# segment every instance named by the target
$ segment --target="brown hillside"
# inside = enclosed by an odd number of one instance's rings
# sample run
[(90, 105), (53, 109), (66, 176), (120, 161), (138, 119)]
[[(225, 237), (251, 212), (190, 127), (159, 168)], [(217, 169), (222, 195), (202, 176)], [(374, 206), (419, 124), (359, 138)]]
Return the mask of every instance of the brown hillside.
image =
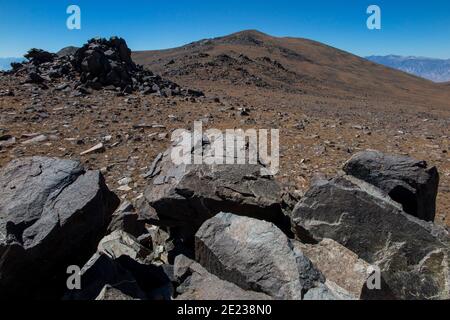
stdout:
[[(376, 149), (390, 153), (410, 155), (437, 167), (441, 178), (438, 200), (437, 222), (450, 224), (450, 129), (450, 85), (437, 84), (369, 62), (351, 54), (310, 40), (272, 37), (255, 31), (245, 31), (224, 37), (200, 41), (170, 50), (135, 52), (133, 58), (153, 71), (185, 88), (203, 90), (206, 97), (188, 97), (145, 90), (119, 95), (113, 89), (91, 90), (90, 94), (80, 93), (76, 82), (62, 78), (45, 80), (46, 86), (26, 83), (26, 74), (12, 75), (0, 73), (0, 167), (18, 157), (39, 155), (78, 159), (89, 169), (101, 169), (109, 186), (122, 197), (134, 201), (140, 198), (148, 182), (144, 177), (155, 157), (169, 146), (172, 131), (181, 128), (192, 129), (194, 120), (202, 120), (205, 128), (229, 129), (233, 128), (280, 129), (280, 171), (276, 178), (284, 187), (297, 190), (301, 193), (307, 190), (314, 174), (318, 172), (333, 176), (354, 153), (367, 149)], [(93, 153), (82, 153), (101, 143), (104, 147)], [(119, 183), (124, 177), (133, 179), (127, 187)]]
[(277, 38), (255, 31), (243, 31), (229, 36), (195, 42), (182, 47), (168, 50), (135, 52), (133, 56), (138, 63), (146, 65), (156, 72), (193, 83), (205, 88), (214, 83), (238, 85), (248, 85), (322, 97), (327, 96), (339, 98), (367, 98), (397, 102), (411, 101), (418, 105), (449, 109), (450, 93), (441, 91), (438, 85), (426, 80), (376, 64), (351, 54), (311, 40), (294, 38)]

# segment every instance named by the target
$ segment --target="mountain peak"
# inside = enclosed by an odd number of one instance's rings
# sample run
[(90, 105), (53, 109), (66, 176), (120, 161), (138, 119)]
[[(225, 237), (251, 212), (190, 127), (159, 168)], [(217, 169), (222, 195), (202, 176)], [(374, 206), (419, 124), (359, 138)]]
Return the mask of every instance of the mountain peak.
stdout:
[(245, 30), (234, 33), (226, 36), (220, 37), (213, 39), (214, 40), (226, 43), (238, 44), (243, 45), (262, 45), (264, 42), (273, 38), (269, 35), (264, 33), (257, 30), (253, 30)]

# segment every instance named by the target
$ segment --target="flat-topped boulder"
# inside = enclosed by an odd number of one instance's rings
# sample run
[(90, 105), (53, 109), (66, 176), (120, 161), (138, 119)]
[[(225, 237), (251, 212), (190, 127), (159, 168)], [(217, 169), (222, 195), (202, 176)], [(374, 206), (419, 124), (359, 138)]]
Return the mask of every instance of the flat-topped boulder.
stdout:
[[(284, 230), (289, 231), (288, 220), (282, 210), (282, 189), (272, 176), (264, 174), (264, 166), (260, 164), (224, 164), (220, 165), (212, 164), (176, 164), (172, 158), (174, 149), (178, 146), (176, 141), (173, 146), (155, 158), (146, 176), (150, 181), (144, 193), (144, 197), (138, 206), (140, 214), (147, 217), (150, 223), (170, 228), (171, 235), (191, 241), (196, 232), (204, 222), (222, 211), (256, 218), (274, 223)], [(206, 152), (212, 147), (203, 140), (202, 151)]]

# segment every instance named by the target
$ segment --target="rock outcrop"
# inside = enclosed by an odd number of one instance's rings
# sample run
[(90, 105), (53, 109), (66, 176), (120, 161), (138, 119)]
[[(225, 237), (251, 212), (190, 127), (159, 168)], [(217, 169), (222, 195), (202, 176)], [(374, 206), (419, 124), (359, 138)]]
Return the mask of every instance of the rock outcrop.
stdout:
[(390, 155), (375, 151), (365, 151), (357, 154), (348, 161), (344, 167), (344, 171), (348, 174), (374, 185), (387, 193), (395, 201), (401, 204), (405, 212), (426, 221), (434, 221), (436, 210), (436, 203), (439, 181), (439, 175), (436, 167), (429, 167), (425, 161), (420, 161), (406, 156)]
[[(213, 217), (220, 212), (229, 212), (273, 222), (283, 230), (289, 232), (288, 220), (282, 210), (282, 189), (273, 177), (264, 174), (264, 166), (259, 164), (226, 165), (202, 164), (176, 164), (172, 158), (172, 152), (176, 152), (179, 141), (175, 141), (173, 146), (156, 157), (147, 174), (149, 184), (144, 194), (144, 198), (138, 207), (140, 214), (146, 217), (150, 223), (163, 226), (169, 228), (172, 235), (190, 241), (203, 222)], [(208, 154), (214, 147), (204, 138), (201, 149), (204, 154)]]
[(395, 202), (380, 190), (365, 182), (349, 176), (336, 178), (325, 184), (320, 184), (312, 187), (298, 204), (292, 214), (292, 220), (297, 236), (304, 241), (313, 243), (328, 238), (332, 239), (356, 253), (360, 258), (373, 265), (380, 267), (389, 290), (399, 299), (449, 299), (449, 258), (448, 235), (446, 231), (403, 212), (401, 206)]
[(52, 298), (54, 293), (64, 288), (65, 280), (61, 281), (69, 265), (83, 264), (95, 250), (98, 242), (104, 235), (112, 214), (119, 203), (118, 198), (108, 189), (100, 172), (96, 171), (86, 171), (79, 162), (39, 157), (33, 157), (13, 161), (0, 171), (0, 258), (0, 299), (17, 297)]
[(105, 89), (123, 94), (138, 91), (144, 94), (155, 94), (166, 97), (171, 96), (200, 97), (205, 95), (200, 91), (182, 88), (174, 82), (164, 79), (141, 66), (135, 64), (131, 57), (131, 51), (123, 38), (113, 37), (109, 39), (95, 38), (90, 40), (80, 48), (69, 48), (61, 54), (53, 54), (40, 49), (31, 49), (25, 56), (29, 61), (15, 64), (11, 73), (26, 76), (26, 83), (40, 84), (42, 88), (47, 89), (52, 82), (59, 83), (62, 79), (66, 85), (71, 82), (81, 95), (90, 93), (90, 89), (98, 90)]
[[(250, 165), (222, 165), (210, 163), (217, 141), (204, 136), (194, 148), (178, 149), (180, 141), (155, 159), (145, 176), (150, 185), (135, 207), (125, 199), (119, 207), (119, 200), (107, 187), (100, 172), (85, 170), (79, 162), (41, 157), (19, 159), (0, 169), (0, 299), (135, 300), (352, 300), (379, 299), (450, 299), (450, 240), (448, 230), (404, 212), (405, 204), (393, 197), (388, 186), (408, 185), (416, 196), (417, 203), (426, 203), (424, 188), (434, 188), (434, 170), (405, 165), (411, 160), (374, 153), (356, 155), (346, 165), (346, 171), (364, 177), (367, 182), (350, 175), (339, 175), (330, 180), (322, 176), (314, 180), (309, 191), (303, 195), (284, 193), (262, 163)], [(179, 163), (174, 155), (181, 150), (181, 155), (194, 156), (200, 149), (204, 164)], [(7, 135), (0, 141), (11, 141)]]

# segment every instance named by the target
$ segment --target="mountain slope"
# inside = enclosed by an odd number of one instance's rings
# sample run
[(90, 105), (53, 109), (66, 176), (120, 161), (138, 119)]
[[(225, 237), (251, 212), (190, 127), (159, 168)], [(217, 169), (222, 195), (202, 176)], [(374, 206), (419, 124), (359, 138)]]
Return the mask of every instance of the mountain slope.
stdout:
[(138, 63), (146, 65), (151, 69), (166, 76), (172, 77), (182, 82), (195, 83), (203, 89), (211, 85), (233, 87), (239, 86), (263, 88), (297, 94), (303, 94), (322, 97), (331, 97), (345, 100), (367, 98), (381, 100), (412, 102), (437, 106), (448, 107), (449, 95), (438, 86), (430, 81), (385, 67), (332, 47), (311, 40), (294, 38), (279, 38), (270, 36), (257, 31), (250, 30), (236, 33), (228, 36), (198, 41), (182, 47), (168, 50), (134, 52), (133, 57)]
[(396, 69), (428, 79), (437, 82), (445, 82), (450, 80), (450, 59), (446, 60), (421, 57), (406, 57), (394, 55), (390, 55), (386, 56), (371, 56), (367, 57), (368, 60)]

